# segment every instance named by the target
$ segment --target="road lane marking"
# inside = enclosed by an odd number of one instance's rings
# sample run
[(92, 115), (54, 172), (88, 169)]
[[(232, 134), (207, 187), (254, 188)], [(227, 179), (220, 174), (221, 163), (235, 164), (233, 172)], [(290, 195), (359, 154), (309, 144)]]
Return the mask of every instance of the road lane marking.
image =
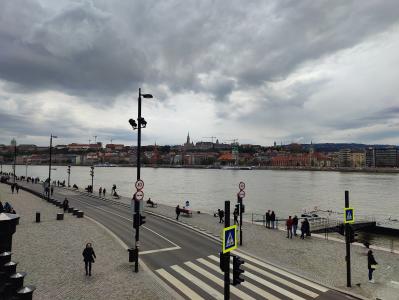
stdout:
[(261, 266), (292, 279), (303, 284), (313, 288), (324, 293), (328, 291), (328, 289), (320, 285), (308, 280), (280, 269), (269, 264), (263, 262), (257, 259), (251, 257), (241, 252), (237, 251), (236, 252), (237, 254), (246, 260), (250, 261)]
[[(256, 286), (253, 284), (246, 281), (242, 282), (240, 285), (250, 290), (266, 299), (273, 300), (281, 300), (281, 299)], [(218, 266), (202, 258), (200, 258), (196, 260), (203, 264), (222, 275), (223, 273)], [(232, 280), (231, 276), (229, 280)], [(238, 291), (242, 292), (239, 290), (238, 290)]]
[(191, 299), (196, 299), (200, 300), (205, 298), (203, 298), (187, 286), (175, 277), (163, 269), (159, 269), (155, 271), (161, 276), (184, 294)]
[[(304, 288), (294, 284), (282, 278), (263, 270), (250, 264), (246, 263), (245, 262), (244, 267), (250, 269), (259, 273), (265, 276), (282, 284), (298, 291), (304, 294), (313, 298), (315, 298), (319, 296), (319, 295), (315, 293)], [(219, 262), (219, 258), (214, 255), (210, 255), (209, 258), (217, 262)], [(247, 273), (248, 274), (247, 270), (244, 274), (245, 277)]]
[[(94, 205), (78, 199), (73, 199), (75, 200), (83, 203), (89, 206), (91, 206), (97, 209), (117, 216), (121, 218), (130, 222), (133, 222), (133, 220), (125, 217), (121, 215), (111, 211), (98, 207)], [(174, 248), (177, 247), (180, 249), (182, 248), (176, 244), (160, 234), (149, 228), (145, 226), (141, 226), (145, 229), (153, 233), (170, 243), (176, 247), (172, 247)], [(170, 248), (162, 248), (160, 249), (155, 249), (157, 250), (160, 252), (162, 252), (158, 250), (167, 249), (169, 250), (162, 250), (165, 251), (170, 251)], [(147, 250), (150, 251), (154, 251), (152, 250)], [(142, 253), (145, 251), (141, 252)]]
[(182, 248), (178, 246), (177, 247), (163, 248), (151, 250), (144, 251), (140, 252), (140, 255), (150, 254), (155, 253), (169, 251), (178, 250)]
[(223, 300), (224, 299), (224, 295), (219, 292), (204, 282), (185, 270), (179, 266), (174, 264), (171, 268), (186, 278), (192, 283), (196, 285), (213, 297), (217, 299)]
[[(219, 285), (219, 286), (224, 287), (224, 281), (211, 273), (200, 267), (191, 262), (185, 262), (185, 266), (186, 265), (197, 272), (204, 276), (208, 279), (214, 282)], [(238, 297), (245, 300), (255, 300), (255, 299), (243, 292), (239, 290), (236, 287), (232, 286), (230, 288), (231, 292), (237, 296)]]

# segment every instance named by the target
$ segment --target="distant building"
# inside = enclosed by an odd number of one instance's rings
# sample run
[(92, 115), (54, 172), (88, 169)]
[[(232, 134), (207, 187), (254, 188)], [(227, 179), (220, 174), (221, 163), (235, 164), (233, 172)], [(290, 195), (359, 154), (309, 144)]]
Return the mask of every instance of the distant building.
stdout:
[(361, 168), (365, 166), (365, 152), (363, 151), (352, 151), (351, 154), (351, 166), (355, 168)]
[(18, 151), (21, 152), (35, 152), (37, 148), (37, 146), (32, 144), (21, 144), (17, 146)]
[(106, 147), (105, 147), (107, 151), (123, 151), (125, 148), (126, 147), (122, 144), (106, 144)]
[(351, 150), (352, 149), (341, 149), (339, 152), (339, 167), (352, 167)]
[(369, 167), (398, 167), (399, 163), (398, 158), (399, 152), (397, 148), (393, 146), (388, 146), (390, 147), (368, 147), (365, 152), (366, 157), (365, 162), (366, 160), (366, 166)]
[(185, 142), (183, 146), (185, 151), (190, 150), (191, 150), (195, 148), (194, 144), (190, 139), (189, 133), (188, 133), (186, 141), (186, 144)]
[(95, 144), (80, 144), (74, 143), (67, 145), (68, 150), (69, 152), (80, 151), (97, 150), (101, 150), (102, 148), (102, 144), (103, 143), (99, 142)]

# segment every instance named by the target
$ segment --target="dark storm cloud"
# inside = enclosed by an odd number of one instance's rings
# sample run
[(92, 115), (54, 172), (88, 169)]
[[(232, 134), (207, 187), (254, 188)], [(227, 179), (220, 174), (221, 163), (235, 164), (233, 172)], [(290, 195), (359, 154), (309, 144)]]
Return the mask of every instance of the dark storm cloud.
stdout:
[[(0, 8), (3, 12), (0, 21), (0, 78), (21, 85), (25, 89), (42, 90), (53, 89), (75, 95), (86, 96), (88, 100), (101, 101), (133, 89), (144, 82), (151, 85), (165, 84), (173, 91), (190, 91), (208, 93), (216, 100), (226, 100), (233, 91), (243, 88), (258, 86), (287, 76), (301, 64), (355, 45), (369, 36), (384, 30), (398, 20), (398, 6), (396, 1), (278, 1), (272, 2), (256, 1), (243, 5), (242, 1), (186, 1), (138, 1), (132, 2), (116, 1), (111, 4), (103, 1), (75, 1), (57, 8), (53, 2), (51, 9), (32, 0), (22, 5), (17, 1), (3, 1)], [(200, 74), (208, 75), (208, 80), (202, 80)], [(23, 21), (15, 29), (16, 19)], [(217, 76), (211, 75), (216, 71)]]

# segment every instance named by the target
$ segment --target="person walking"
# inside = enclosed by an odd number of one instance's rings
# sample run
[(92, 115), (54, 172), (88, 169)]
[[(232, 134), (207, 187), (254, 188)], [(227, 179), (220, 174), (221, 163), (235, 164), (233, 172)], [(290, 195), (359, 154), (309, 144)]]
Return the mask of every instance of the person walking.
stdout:
[(11, 184), (11, 188), (12, 194), (14, 194), (15, 184), (13, 184), (15, 183)]
[(272, 229), (276, 228), (275, 226), (276, 216), (274, 211), (272, 211), (270, 215), (270, 219), (271, 227)]
[(65, 196), (65, 198), (62, 204), (64, 212), (66, 212), (68, 210), (69, 206), (69, 202), (67, 198)]
[(102, 187), (100, 187), (99, 190), (99, 197), (101, 197), (102, 193)]
[(302, 221), (301, 228), (301, 234), (300, 238), (303, 239), (304, 239), (306, 234), (306, 236), (310, 236), (310, 224), (307, 218), (306, 218)]
[(51, 188), (50, 192), (51, 190), (51, 196), (53, 196), (54, 191), (54, 187), (52, 184)]
[(219, 209), (218, 208), (219, 223), (223, 223), (224, 221), (224, 211)]
[(298, 220), (298, 218), (296, 214), (293, 219), (293, 232), (294, 236), (297, 236)]
[(293, 219), (291, 217), (290, 215), (286, 222), (287, 235), (287, 239), (288, 238), (292, 239), (292, 231)]
[(103, 188), (103, 196), (105, 199), (106, 190), (107, 189)]
[(19, 187), (20, 188), (18, 184), (15, 185), (16, 192), (18, 195), (19, 191)]
[(180, 213), (180, 208), (178, 204), (176, 207), (176, 211), (175, 209), (176, 213), (176, 220), (178, 220)]
[(84, 258), (86, 275), (91, 276), (92, 262), (93, 264), (95, 262), (94, 258), (96, 258), (96, 256), (93, 248), (91, 243), (87, 243), (85, 249), (84, 249), (82, 254)]
[(239, 224), (238, 218), (239, 214), (239, 211), (237, 207), (236, 207), (233, 213), (234, 219), (234, 225)]
[(266, 228), (270, 228), (270, 224), (271, 220), (270, 217), (270, 211), (269, 209), (266, 213)]
[(371, 283), (375, 283), (375, 282), (372, 276), (373, 276), (373, 273), (377, 267), (378, 264), (375, 259), (373, 255), (373, 254), (372, 250), (369, 250), (367, 254), (368, 262), (368, 274), (369, 282)]

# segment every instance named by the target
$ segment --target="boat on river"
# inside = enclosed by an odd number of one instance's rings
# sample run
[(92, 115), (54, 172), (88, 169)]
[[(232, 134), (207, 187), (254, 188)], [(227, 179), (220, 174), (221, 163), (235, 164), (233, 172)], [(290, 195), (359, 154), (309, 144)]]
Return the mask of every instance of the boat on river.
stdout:
[(116, 165), (107, 163), (98, 163), (100, 164), (95, 164), (94, 167), (116, 167)]

